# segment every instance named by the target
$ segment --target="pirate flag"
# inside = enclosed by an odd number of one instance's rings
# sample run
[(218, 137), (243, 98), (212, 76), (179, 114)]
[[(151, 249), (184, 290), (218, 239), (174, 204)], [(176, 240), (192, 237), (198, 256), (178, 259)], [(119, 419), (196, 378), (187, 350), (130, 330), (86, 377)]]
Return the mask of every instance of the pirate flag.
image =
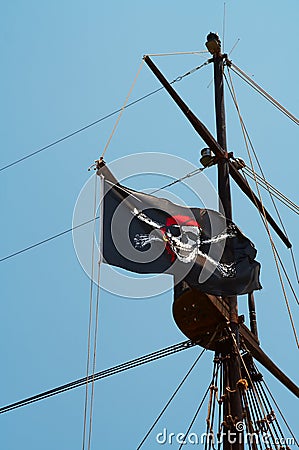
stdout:
[(244, 236), (235, 224), (216, 211), (207, 209), (183, 207), (165, 199), (134, 191), (119, 184), (105, 165), (101, 163), (97, 173), (103, 178), (102, 219), (103, 228), (102, 235), (102, 262), (134, 272), (143, 274), (154, 273), (164, 273), (173, 275), (176, 284), (183, 280), (190, 286), (210, 294), (225, 296), (245, 294), (261, 288), (259, 280), (260, 264), (255, 261), (256, 251), (254, 246), (248, 238)]

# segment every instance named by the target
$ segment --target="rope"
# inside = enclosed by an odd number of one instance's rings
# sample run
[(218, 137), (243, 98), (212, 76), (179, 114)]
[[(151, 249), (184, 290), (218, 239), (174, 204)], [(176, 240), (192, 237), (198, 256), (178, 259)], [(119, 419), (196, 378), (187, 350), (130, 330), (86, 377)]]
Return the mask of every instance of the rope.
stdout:
[[(278, 260), (283, 271), (289, 286), (296, 301), (299, 306), (299, 300), (291, 281), (284, 264), (280, 256), (276, 246), (274, 242), (273, 241), (273, 245), (272, 250), (275, 254)], [(292, 249), (290, 249), (291, 251), (292, 262), (293, 264), (295, 274), (298, 282), (299, 282), (298, 275), (298, 273), (295, 258)], [(243, 175), (246, 180), (246, 176), (244, 172)], [(263, 222), (264, 226), (266, 227), (264, 220)]]
[[(164, 89), (164, 87), (162, 86), (146, 94), (118, 109), (90, 123), (62, 137), (45, 146), (42, 147), (33, 152), (22, 157), (0, 168), (0, 172), (13, 166), (44, 151), (72, 137), (88, 129), (109, 118), (119, 113), (123, 110), (128, 108), (142, 101)], [(181, 81), (186, 75), (182, 76), (179, 76), (170, 83), (171, 84), (176, 83), (174, 82)], [(191, 70), (188, 74), (194, 73)]]
[[(230, 328), (228, 328), (235, 348), (239, 355), (241, 361), (245, 370), (247, 376), (250, 382), (251, 389), (245, 391), (251, 398), (252, 403), (256, 416), (256, 424), (260, 425), (264, 424), (269, 432), (273, 441), (274, 446), (278, 449), (282, 447), (277, 446), (277, 442), (274, 437), (273, 432), (278, 436), (278, 433), (274, 425), (274, 421), (276, 420), (276, 424), (280, 432), (282, 437), (284, 437), (268, 399), (266, 399), (271, 410), (267, 415), (266, 407), (265, 396), (261, 395), (259, 387), (260, 387), (260, 380), (254, 384), (250, 374), (245, 363), (242, 355), (236, 341), (235, 337)], [(258, 411), (260, 409), (261, 419), (257, 419), (259, 418)], [(278, 408), (278, 406), (272, 396), (271, 397), (276, 405)], [(292, 433), (288, 425), (287, 424), (288, 429)], [(293, 434), (292, 435), (296, 441)]]
[[(282, 260), (275, 245), (274, 244), (274, 249), (277, 257), (281, 266), (288, 283), (294, 297), (298, 305), (299, 305), (299, 300), (294, 288), (292, 284)], [(295, 259), (294, 254), (292, 248), (291, 249), (290, 248), (291, 252), (292, 261), (294, 269), (295, 274), (298, 282), (299, 282), (298, 273)], [(244, 172), (243, 174), (245, 179), (246, 179), (246, 176)], [(286, 231), (285, 234), (287, 235)]]
[(128, 101), (131, 95), (138, 78), (140, 73), (143, 66), (143, 60), (142, 60), (139, 67), (136, 75), (131, 86), (127, 96), (123, 105), (120, 111), (112, 131), (105, 146), (102, 154), (101, 156), (102, 160), (107, 150), (109, 145), (118, 125)]
[(184, 383), (199, 360), (204, 353), (209, 347), (211, 343), (214, 339), (218, 331), (219, 327), (219, 325), (218, 325), (215, 330), (213, 334), (212, 334), (206, 347), (201, 352), (187, 373), (179, 385), (166, 404), (144, 437), (139, 445), (136, 450), (139, 450), (158, 422), (181, 387)]
[(245, 143), (246, 148), (250, 162), (252, 172), (253, 172), (255, 179), (258, 196), (262, 206), (262, 214), (260, 211), (260, 215), (265, 226), (268, 235), (272, 250), (274, 259), (276, 266), (279, 279), (283, 293), (290, 321), (298, 350), (299, 348), (299, 343), (297, 334), (293, 318), (285, 288), (281, 273), (278, 262), (277, 253), (278, 253), (275, 246), (268, 223), (266, 219), (266, 215), (261, 195), (258, 184), (256, 180), (255, 172), (253, 163), (247, 139), (247, 136), (244, 127), (244, 122), (241, 115), (235, 91), (233, 85), (229, 70), (228, 71), (230, 79), (231, 84), (230, 86), (228, 82), (226, 76), (225, 77), (227, 83), (229, 87), (230, 92), (238, 114)]
[[(299, 212), (299, 207), (295, 203), (290, 200), (283, 194), (275, 188), (267, 181), (263, 171), (251, 140), (247, 130), (243, 121), (242, 121), (245, 133), (254, 155), (259, 168), (263, 177), (259, 176), (256, 172), (251, 170), (249, 167), (245, 165), (244, 169), (248, 171), (247, 175), (257, 183), (267, 190), (268, 192), (282, 228), (287, 236), (287, 232), (284, 225), (277, 207), (273, 198), (274, 196), (287, 206), (294, 212), (298, 214)], [(295, 257), (294, 253), (292, 248), (290, 248), (291, 257), (294, 269), (295, 274), (298, 282), (299, 282), (299, 277)], [(229, 88), (230, 89), (229, 85), (226, 78), (225, 78)], [(231, 76), (230, 79), (232, 84)], [(278, 196), (275, 194), (277, 192)]]
[[(93, 410), (94, 398), (94, 378), (96, 367), (96, 356), (97, 346), (98, 324), (99, 307), (100, 293), (100, 278), (102, 257), (102, 253), (99, 247), (99, 254), (98, 258), (99, 262), (97, 266), (97, 287), (96, 298), (95, 321), (95, 325), (93, 341), (93, 361), (92, 370), (91, 393), (90, 405), (89, 420), (89, 425), (88, 446), (88, 450), (90, 450), (91, 443), (92, 429)], [(99, 234), (99, 242), (101, 242), (102, 227), (100, 225)], [(93, 233), (93, 242), (95, 241), (94, 237), (96, 233)], [(103, 195), (103, 191), (101, 191), (101, 195)], [(95, 199), (97, 195), (95, 191)], [(102, 204), (102, 202), (99, 203)]]
[(164, 56), (169, 56), (182, 55), (186, 55), (199, 54), (199, 55), (208, 53), (207, 49), (202, 51), (195, 51), (179, 52), (161, 53), (151, 54), (147, 54), (147, 56), (159, 56), (157, 57)]
[[(140, 65), (134, 80), (127, 96), (124, 104), (120, 111), (115, 124), (106, 144), (100, 159), (103, 159), (106, 152), (120, 120), (125, 108), (128, 101), (130, 97), (137, 80), (138, 77), (142, 68), (144, 62), (144, 58)], [(180, 81), (185, 77), (192, 74), (193, 73), (205, 66), (211, 62), (210, 59), (208, 60), (202, 64), (192, 69), (181, 76), (179, 76), (170, 83), (171, 84)]]
[(182, 386), (189, 376), (201, 357), (207, 349), (203, 349), (192, 365), (189, 370), (175, 390), (153, 423), (147, 432), (138, 446), (136, 450), (139, 450), (142, 446), (156, 425), (170, 404)]
[[(210, 390), (211, 383), (214, 386), (215, 378), (217, 375), (219, 369), (219, 365), (218, 363), (217, 367), (215, 363), (214, 371), (213, 375), (212, 380), (209, 385), (203, 396), (203, 397), (194, 415), (184, 436), (187, 436), (189, 433), (197, 417)], [(183, 440), (178, 450), (181, 450), (183, 445), (184, 445), (184, 441)]]
[[(179, 352), (190, 348), (198, 344), (189, 340), (186, 341), (182, 342), (143, 356), (102, 371), (96, 373), (88, 376), (88, 383), (92, 382), (92, 380), (96, 381), (113, 375), (162, 358)], [(82, 378), (41, 393), (7, 405), (0, 408), (0, 414), (2, 414), (27, 405), (73, 389), (77, 387), (85, 385), (86, 381), (86, 377)]]
[[(262, 187), (268, 191), (270, 190), (272, 195), (291, 210), (297, 214), (299, 214), (299, 206), (297, 205), (293, 202), (277, 189), (273, 186), (266, 180), (256, 173), (256, 176), (258, 184)], [(250, 178), (254, 180), (254, 175), (250, 168), (251, 167), (245, 166), (243, 169)]]
[(242, 70), (234, 64), (230, 62), (229, 64), (232, 70), (233, 71), (242, 79), (248, 84), (252, 87), (272, 104), (278, 109), (295, 123), (299, 126), (299, 120), (285, 108), (276, 100), (269, 94), (260, 86), (253, 80)]
[[(145, 59), (143, 59), (140, 65), (135, 78), (129, 92), (127, 96), (124, 104), (120, 111), (120, 112), (115, 124), (106, 144), (106, 145), (100, 158), (98, 159), (103, 159), (108, 147), (115, 132), (118, 124), (125, 108), (126, 104), (129, 99), (141, 70), (144, 60)], [(187, 76), (192, 74), (205, 66), (211, 62), (210, 58), (207, 61), (200, 65), (194, 68), (182, 75), (174, 79), (170, 84), (174, 84), (176, 82), (180, 81)], [(159, 90), (164, 89), (163, 85)]]
[(240, 41), (240, 38), (238, 38), (232, 48), (229, 53), (230, 56)]
[(88, 446), (88, 450), (90, 450), (91, 443), (92, 427), (93, 410), (94, 398), (94, 383), (95, 379), (96, 359), (97, 342), (98, 326), (98, 316), (99, 310), (100, 288), (100, 270), (101, 266), (102, 265), (98, 264), (98, 274), (97, 285), (96, 304), (95, 323), (94, 338), (93, 361), (92, 375), (91, 388), (92, 386), (90, 405), (90, 414), (89, 427)]
[(244, 359), (241, 353), (234, 334), (231, 329), (232, 328), (228, 327), (229, 332), (231, 337), (232, 338), (234, 347), (237, 352), (242, 363), (247, 376), (250, 382), (250, 386), (251, 386), (260, 405), (262, 409), (264, 415), (266, 416), (266, 413), (260, 401), (259, 397), (252, 379), (247, 367), (244, 361)]
[(93, 205), (94, 210), (93, 214), (94, 216), (94, 220), (92, 240), (91, 272), (90, 285), (90, 291), (89, 312), (88, 335), (87, 355), (86, 370), (86, 386), (85, 393), (84, 412), (83, 427), (82, 446), (82, 450), (84, 450), (85, 446), (86, 428), (87, 415), (88, 397), (88, 379), (90, 360), (91, 333), (92, 325), (92, 306), (93, 302), (94, 266), (95, 241), (96, 212), (97, 204), (97, 176), (95, 176), (94, 201), (94, 207)]
[(225, 47), (225, 33), (226, 29), (225, 31), (226, 17), (226, 2), (224, 2), (223, 5), (223, 15), (222, 32), (222, 45), (224, 49)]
[[(185, 434), (185, 436), (187, 436), (191, 429), (195, 421), (206, 398), (208, 393), (209, 393), (210, 387), (208, 387), (204, 394), (204, 395), (195, 413), (187, 430)], [(181, 450), (183, 445), (184, 445), (183, 441), (180, 446), (178, 450)]]
[(286, 442), (285, 437), (281, 428), (278, 422), (277, 418), (267, 395), (260, 382), (259, 382), (255, 385), (257, 385), (257, 389), (259, 392), (260, 397), (261, 397), (265, 407), (268, 407), (268, 415), (267, 417), (269, 421), (270, 425), (272, 425), (273, 431), (276, 436), (276, 438), (275, 442), (282, 442), (281, 439), (283, 439), (285, 443)]
[[(70, 228), (36, 243), (25, 248), (17, 251), (4, 257), (0, 259), (0, 263), (4, 261), (19, 255), (41, 245), (71, 232), (94, 221), (94, 218), (86, 221), (82, 223)], [(193, 177), (204, 170), (206, 168), (199, 168), (172, 182), (159, 188), (156, 190), (152, 191), (150, 195), (182, 181), (187, 178)], [(95, 220), (98, 220), (100, 216), (96, 216)]]
[(262, 380), (263, 384), (264, 384), (266, 389), (270, 396), (278, 411), (285, 424), (287, 428), (294, 440), (297, 446), (299, 447), (299, 444), (294, 434), (289, 425), (280, 408), (271, 392), (266, 383), (264, 380)]
[(205, 170), (208, 166), (205, 167), (196, 169), (193, 171), (180, 178), (173, 181), (155, 190), (151, 191), (150, 195), (152, 195), (164, 189), (172, 186), (188, 178), (190, 178), (200, 173)]
[[(116, 110), (82, 127), (75, 131), (70, 133), (35, 151), (31, 153), (0, 168), (0, 172), (15, 165), (44, 151), (72, 137), (80, 133), (101, 122), (115, 115), (120, 112), (122, 108)], [(150, 92), (135, 100), (130, 103), (128, 103), (124, 109), (126, 109), (151, 96), (164, 88), (162, 87)]]

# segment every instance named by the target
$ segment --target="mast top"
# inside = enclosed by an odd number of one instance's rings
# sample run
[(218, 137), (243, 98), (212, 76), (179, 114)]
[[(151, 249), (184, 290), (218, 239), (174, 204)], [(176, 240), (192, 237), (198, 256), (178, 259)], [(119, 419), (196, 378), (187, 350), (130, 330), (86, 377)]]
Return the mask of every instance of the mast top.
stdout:
[(210, 32), (207, 36), (207, 41), (205, 44), (209, 52), (213, 55), (220, 55), (221, 53), (221, 41), (218, 34), (216, 33)]

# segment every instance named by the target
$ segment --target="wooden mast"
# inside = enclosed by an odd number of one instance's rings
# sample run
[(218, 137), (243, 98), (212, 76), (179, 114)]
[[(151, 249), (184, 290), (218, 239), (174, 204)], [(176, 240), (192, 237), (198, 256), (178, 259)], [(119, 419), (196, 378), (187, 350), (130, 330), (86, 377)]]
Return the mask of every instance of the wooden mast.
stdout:
[[(229, 325), (234, 338), (228, 337), (221, 353), (222, 362), (227, 368), (224, 372), (224, 389), (228, 388), (224, 402), (224, 416), (225, 430), (223, 442), (223, 448), (226, 450), (240, 450), (244, 448), (243, 440), (234, 424), (242, 421), (242, 404), (240, 392), (238, 388), (238, 382), (241, 378), (240, 359), (238, 354), (235, 350), (235, 341), (239, 347), (238, 301), (236, 296), (230, 296), (225, 299), (229, 306)], [(226, 135), (226, 126), (223, 82), (224, 60), (226, 56), (221, 53), (221, 42), (217, 34), (213, 33), (208, 33), (206, 45), (208, 49), (213, 56), (214, 76), (215, 109), (216, 121), (217, 141), (223, 150), (223, 154), (222, 158), (218, 158), (217, 166), (218, 170), (218, 187), (219, 209), (225, 216), (227, 220), (232, 220), (232, 208), (230, 186), (230, 180), (227, 148)], [(230, 261), (225, 262), (229, 262), (233, 260), (233, 255), (229, 247), (229, 240), (226, 241), (227, 248)], [(229, 432), (236, 433), (237, 437), (233, 443)], [(232, 420), (230, 424), (230, 416)]]
[[(246, 380), (242, 379), (241, 373), (239, 352), (235, 343), (239, 346), (239, 340), (244, 348), (294, 394), (299, 398), (299, 389), (273, 362), (260, 348), (257, 333), (257, 329), (253, 294), (248, 294), (251, 332), (243, 323), (239, 323), (237, 297), (233, 296), (225, 298), (207, 294), (190, 287), (184, 281), (175, 286), (174, 291), (173, 316), (177, 325), (185, 335), (205, 348), (216, 351), (217, 358), (221, 358), (224, 369), (224, 394), (223, 423), (224, 427), (223, 446), (225, 450), (244, 450), (244, 434), (236, 428), (236, 424), (243, 421), (243, 414), (241, 396), (239, 388)], [(221, 210), (228, 220), (232, 218), (232, 212), (229, 175), (230, 175), (259, 211), (263, 211), (267, 220), (287, 247), (291, 247), (289, 240), (257, 198), (244, 178), (228, 157), (226, 142), (225, 111), (224, 103), (223, 74), (224, 63), (227, 57), (221, 53), (221, 42), (216, 34), (210, 33), (207, 39), (207, 46), (213, 57), (209, 60), (214, 66), (215, 105), (216, 115), (217, 141), (205, 126), (190, 109), (173, 88), (148, 55), (144, 56), (144, 61), (155, 75), (194, 128), (214, 154), (218, 167), (218, 190)]]

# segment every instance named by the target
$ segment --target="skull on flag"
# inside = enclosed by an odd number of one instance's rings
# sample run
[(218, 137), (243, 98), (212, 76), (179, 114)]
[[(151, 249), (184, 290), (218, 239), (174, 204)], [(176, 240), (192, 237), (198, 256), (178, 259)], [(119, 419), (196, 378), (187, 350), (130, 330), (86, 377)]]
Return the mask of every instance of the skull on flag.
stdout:
[(235, 267), (234, 263), (221, 263), (215, 261), (201, 250), (202, 244), (212, 244), (236, 235), (236, 231), (232, 224), (225, 232), (213, 237), (210, 239), (203, 239), (202, 229), (200, 224), (194, 218), (184, 215), (177, 215), (166, 218), (165, 224), (158, 223), (154, 221), (143, 212), (134, 209), (133, 214), (140, 220), (151, 226), (154, 230), (149, 234), (136, 234), (134, 238), (134, 245), (136, 249), (143, 249), (154, 241), (164, 241), (166, 250), (170, 256), (172, 263), (177, 258), (180, 262), (187, 263), (195, 261), (196, 257), (200, 256), (212, 263), (219, 271), (223, 277), (233, 277), (235, 274)]

